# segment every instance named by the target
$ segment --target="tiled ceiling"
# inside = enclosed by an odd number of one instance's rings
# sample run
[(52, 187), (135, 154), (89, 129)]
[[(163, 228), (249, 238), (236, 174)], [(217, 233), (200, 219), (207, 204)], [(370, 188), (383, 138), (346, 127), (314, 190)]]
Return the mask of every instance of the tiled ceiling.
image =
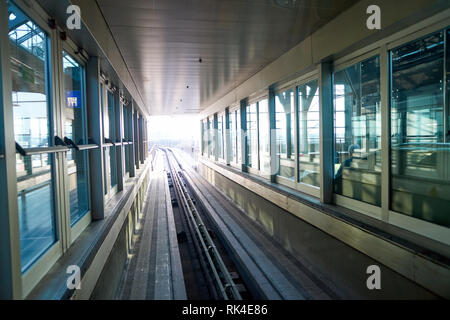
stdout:
[(126, 63), (142, 95), (151, 115), (194, 113), (198, 113), (207, 101), (215, 97), (219, 98), (263, 68), (358, 0), (96, 0), (108, 24)]

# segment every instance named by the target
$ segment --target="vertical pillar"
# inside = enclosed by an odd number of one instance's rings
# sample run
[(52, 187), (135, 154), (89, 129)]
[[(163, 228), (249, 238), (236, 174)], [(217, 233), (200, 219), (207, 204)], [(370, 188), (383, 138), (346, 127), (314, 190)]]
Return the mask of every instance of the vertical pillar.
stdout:
[(214, 140), (213, 147), (213, 152), (214, 160), (217, 161), (218, 161), (218, 152), (219, 154), (218, 145), (218, 115), (219, 114), (215, 113), (213, 119), (213, 142)]
[(277, 159), (277, 153), (276, 130), (275, 106), (275, 93), (272, 87), (269, 90), (269, 95), (268, 99), (269, 107), (269, 120), (270, 142), (269, 146), (270, 158), (270, 178), (271, 182), (276, 182), (276, 176), (278, 172), (279, 166)]
[(16, 169), (16, 157), (13, 118), (11, 76), (9, 55), (9, 40), (8, 33), (2, 30), (8, 30), (8, 15), (7, 6), (5, 1), (0, 1), (0, 39), (0, 153), (3, 157), (0, 157), (0, 201), (1, 205), (0, 224), (0, 299), (22, 299), (22, 287), (20, 251), (20, 241), (17, 200)]
[(248, 172), (247, 166), (248, 162), (248, 147), (247, 138), (248, 140), (247, 133), (247, 123), (246, 104), (246, 100), (242, 100), (240, 103), (240, 125), (239, 125), (241, 132), (241, 170), (244, 172)]
[(230, 113), (229, 108), (228, 106), (225, 111), (225, 149), (226, 151), (225, 156), (226, 164), (229, 165), (231, 161), (232, 156), (231, 133), (229, 121), (230, 117)]
[(132, 144), (129, 144), (129, 153), (130, 173), (130, 177), (135, 177), (136, 173), (135, 172), (135, 144), (136, 144), (134, 132), (134, 117), (135, 103), (133, 99), (128, 110), (128, 130), (129, 128), (128, 135), (128, 140), (132, 142)]
[(116, 159), (117, 171), (118, 191), (122, 191), (124, 186), (125, 168), (125, 158), (124, 145), (122, 144), (124, 135), (123, 114), (124, 107), (120, 100), (118, 95), (114, 95), (116, 110), (115, 117), (116, 135), (115, 139), (116, 147)]
[(133, 118), (134, 128), (134, 142), (135, 162), (136, 169), (139, 169), (140, 165), (140, 160), (139, 162), (140, 156), (140, 145), (139, 130), (138, 117), (138, 113), (137, 108), (134, 108)]
[(89, 156), (91, 192), (91, 213), (93, 220), (99, 220), (104, 218), (104, 193), (103, 172), (104, 174), (102, 145), (103, 139), (103, 122), (101, 100), (101, 89), (99, 80), (100, 76), (100, 61), (98, 57), (91, 57), (88, 62), (86, 69), (87, 111), (89, 121), (88, 122), (88, 134), (95, 144), (99, 145), (100, 147), (89, 151)]
[(333, 104), (332, 71), (332, 66), (331, 62), (321, 62), (319, 65), (319, 87), (322, 89), (319, 91), (320, 97), (319, 101), (320, 137), (320, 163), (321, 167), (320, 184), (320, 199), (322, 203), (333, 203), (333, 197), (334, 152), (333, 129)]
[(390, 115), (389, 72), (389, 59), (386, 45), (381, 46), (380, 63), (380, 85), (381, 107), (381, 169), (381, 196), (382, 218), (384, 221), (388, 221), (389, 213), (390, 189), (390, 176), (391, 172), (390, 163), (390, 139), (391, 135), (390, 120)]
[(144, 130), (143, 119), (142, 115), (139, 115), (138, 121), (139, 135), (139, 142), (140, 140), (139, 147), (140, 161), (142, 165), (144, 162)]

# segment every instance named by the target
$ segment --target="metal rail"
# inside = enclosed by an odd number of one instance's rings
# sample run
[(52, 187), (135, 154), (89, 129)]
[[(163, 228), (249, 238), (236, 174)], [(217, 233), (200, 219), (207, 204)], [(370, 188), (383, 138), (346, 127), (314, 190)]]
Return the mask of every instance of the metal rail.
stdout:
[(205, 256), (219, 292), (225, 300), (242, 300), (242, 298), (230, 275), (230, 274), (209, 234), (209, 233), (198, 212), (184, 184), (171, 159), (172, 157), (177, 163), (177, 165), (181, 167), (173, 152), (169, 149), (171, 156), (170, 158), (168, 150), (164, 149), (168, 162), (172, 177), (173, 183), (178, 191), (183, 207), (187, 210), (185, 210), (189, 224), (194, 230), (193, 234), (197, 236), (202, 252)]

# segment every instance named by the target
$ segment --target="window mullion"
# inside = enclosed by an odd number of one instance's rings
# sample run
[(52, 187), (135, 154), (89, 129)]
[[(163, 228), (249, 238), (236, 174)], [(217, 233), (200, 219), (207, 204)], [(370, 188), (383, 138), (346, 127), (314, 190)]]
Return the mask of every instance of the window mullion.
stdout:
[(380, 50), (380, 85), (381, 107), (381, 163), (382, 170), (381, 171), (381, 197), (382, 217), (383, 221), (389, 221), (390, 181), (390, 89), (389, 91), (390, 85), (390, 60), (386, 45), (383, 45)]

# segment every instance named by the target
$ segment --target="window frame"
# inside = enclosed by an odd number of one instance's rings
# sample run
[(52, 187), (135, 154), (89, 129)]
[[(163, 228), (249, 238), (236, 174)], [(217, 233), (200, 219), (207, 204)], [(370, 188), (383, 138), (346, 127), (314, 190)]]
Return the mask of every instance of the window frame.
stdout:
[[(236, 142), (235, 140), (236, 146), (236, 158), (234, 162), (231, 155), (231, 157), (229, 163), (230, 166), (235, 168), (241, 170), (241, 165), (239, 162), (239, 155), (240, 153), (238, 140), (239, 140), (241, 136), (240, 134), (241, 128), (240, 123), (238, 123), (238, 115), (240, 112), (240, 104), (233, 104), (229, 109), (229, 114), (234, 113), (235, 113), (235, 118), (236, 138)], [(230, 145), (232, 145), (232, 131), (230, 128)], [(240, 120), (240, 115), (239, 118)]]
[[(88, 137), (87, 101), (86, 97), (87, 93), (86, 86), (86, 72), (87, 60), (83, 55), (75, 53), (78, 49), (74, 42), (68, 37), (66, 41), (62, 42), (58, 52), (59, 65), (62, 69), (58, 73), (59, 77), (58, 82), (60, 84), (60, 97), (59, 102), (61, 106), (61, 122), (63, 132), (64, 130), (64, 113), (65, 97), (63, 81), (64, 81), (63, 66), (62, 68), (63, 51), (67, 53), (68, 55), (82, 66), (82, 91), (83, 89), (82, 98), (86, 111), (84, 114), (84, 120), (86, 126), (85, 133), (86, 137)], [(70, 246), (82, 232), (92, 221), (91, 211), (92, 207), (91, 202), (91, 186), (89, 178), (87, 183), (89, 210), (85, 215), (72, 226), (70, 226), (70, 196), (69, 198), (65, 192), (65, 212), (64, 214), (66, 223), (65, 224), (66, 232), (68, 241), (65, 248), (69, 248)], [(63, 170), (67, 171), (67, 162), (65, 156), (62, 160), (64, 164)], [(65, 188), (68, 191), (68, 178), (64, 174)], [(89, 160), (88, 158), (87, 167), (87, 176), (90, 177), (90, 171)], [(86, 149), (84, 152), (89, 153)]]
[[(383, 51), (381, 47), (370, 50), (356, 57), (344, 57), (336, 60), (333, 64), (332, 72), (333, 74), (333, 88), (334, 86), (334, 74), (349, 67), (374, 57), (378, 55), (380, 60), (380, 96), (381, 110), (383, 110), (383, 77), (381, 74), (383, 69), (382, 61), (384, 61), (382, 57)], [(334, 204), (350, 209), (355, 210), (378, 219), (382, 220), (382, 205), (380, 207), (344, 196), (334, 193), (333, 186), (331, 186)], [(385, 169), (384, 159), (383, 154), (387, 151), (381, 148), (381, 162), (382, 172), (380, 173), (381, 183), (381, 193), (383, 193), (383, 178), (382, 176)], [(383, 146), (383, 140), (386, 136), (382, 126), (381, 139), (381, 146)], [(334, 130), (334, 119), (332, 129), (333, 135), (333, 151), (334, 149), (335, 141)], [(333, 113), (332, 117), (334, 117), (334, 92), (332, 96)], [(381, 118), (383, 123), (383, 116), (381, 112)]]
[[(220, 113), (217, 113), (217, 137), (216, 142), (219, 142), (219, 138), (221, 142), (222, 156), (222, 158), (220, 155), (219, 144), (217, 143), (217, 161), (221, 163), (226, 164), (227, 160), (226, 137), (226, 132), (225, 134), (226, 128), (226, 112), (224, 111)], [(219, 136), (219, 126), (220, 122), (222, 126), (221, 132), (221, 136)], [(219, 120), (222, 119), (222, 121)]]
[[(260, 150), (260, 125), (259, 121), (260, 119), (259, 104), (261, 100), (267, 99), (269, 106), (269, 98), (268, 91), (264, 89), (264, 92), (250, 95), (245, 101), (246, 105), (245, 113), (248, 107), (253, 104), (256, 104), (256, 135), (257, 153), (256, 166), (249, 166), (248, 163), (245, 163), (248, 173), (256, 175), (265, 179), (270, 180), (270, 172), (268, 173), (262, 172), (260, 166), (261, 153)], [(269, 121), (268, 125), (269, 131), (269, 140), (270, 138), (270, 107), (268, 111), (269, 113)], [(247, 125), (248, 123), (246, 121), (246, 128), (245, 132), (247, 133), (248, 129)], [(246, 147), (247, 152), (250, 154), (251, 150), (247, 150), (247, 145)], [(247, 115), (246, 120), (248, 121)]]
[[(21, 263), (18, 264), (16, 269), (12, 270), (13, 277), (20, 279), (20, 291), (22, 296), (16, 298), (25, 298), (46, 273), (63, 254), (63, 240), (66, 235), (63, 226), (63, 215), (59, 213), (63, 206), (63, 194), (60, 189), (62, 185), (61, 158), (60, 151), (52, 155), (54, 161), (53, 176), (54, 209), (56, 240), (29, 268), (22, 273), (21, 268)], [(58, 106), (59, 85), (58, 81), (59, 73), (58, 47), (61, 40), (57, 35), (59, 30), (52, 30), (48, 25), (46, 19), (50, 18), (40, 6), (34, 6), (31, 8), (22, 0), (13, 0), (12, 3), (17, 7), (47, 35), (47, 46), (48, 50), (46, 59), (48, 64), (47, 77), (46, 81), (50, 88), (47, 95), (48, 103), (50, 129), (49, 134), (53, 139), (54, 135), (60, 135), (62, 131), (61, 122), (57, 121), (60, 117)], [(15, 261), (21, 261), (20, 244), (17, 249), (11, 252), (11, 259)], [(0, 37), (1, 41), (8, 41), (5, 47), (9, 47), (9, 31)], [(9, 207), (13, 212), (14, 216), (18, 214), (17, 204)], [(18, 220), (9, 222), (17, 226), (9, 226), (19, 231)], [(2, 65), (2, 69), (9, 68), (10, 56), (2, 61), (6, 61), (8, 65)], [(16, 180), (7, 187), (16, 190)], [(14, 191), (15, 195), (15, 200), (17, 203), (17, 191)], [(7, 17), (7, 12), (2, 12), (2, 16)], [(21, 234), (17, 234), (18, 241)], [(14, 173), (17, 168), (13, 167)], [(5, 2), (4, 7), (8, 8)]]
[[(114, 115), (113, 119), (108, 119), (109, 121), (112, 120), (113, 124), (115, 128), (115, 136), (113, 139), (109, 138), (111, 140), (116, 144), (117, 142), (117, 130), (115, 120), (116, 122), (116, 101), (115, 92), (111, 91), (111, 86), (106, 84), (107, 79), (100, 77), (99, 80), (99, 85), (101, 92), (101, 101), (102, 101), (100, 106), (102, 115), (102, 135), (103, 141), (101, 141), (101, 149), (102, 147), (104, 166), (106, 163), (105, 150), (107, 148), (115, 150), (114, 155), (116, 164), (114, 168), (110, 168), (111, 173), (113, 169), (116, 171), (116, 183), (114, 187), (111, 187), (111, 174), (109, 177), (105, 174), (106, 172), (104, 167), (103, 174), (103, 182), (105, 183), (106, 178), (105, 190), (104, 199), (105, 202), (118, 193), (119, 189), (118, 187), (119, 183), (118, 181), (119, 177), (117, 170), (117, 153), (116, 155), (118, 145), (113, 145), (105, 142), (105, 134), (104, 119), (106, 115), (109, 118), (108, 109), (109, 108), (108, 101), (108, 94), (111, 93), (114, 105)], [(111, 152), (109, 152), (109, 166), (110, 166)], [(139, 130), (136, 127), (135, 130)], [(135, 144), (135, 146), (140, 144)], [(110, 123), (107, 125), (110, 126)]]
[[(333, 73), (377, 54), (379, 54), (380, 60), (380, 72), (381, 118), (381, 145), (382, 149), (381, 154), (382, 163), (381, 180), (381, 207), (376, 206), (356, 200), (342, 196), (333, 193), (333, 201), (336, 205), (356, 211), (361, 214), (380, 220), (401, 228), (446, 244), (450, 244), (448, 237), (448, 228), (423, 220), (394, 211), (390, 209), (390, 199), (389, 195), (390, 189), (390, 137), (391, 107), (390, 103), (391, 69), (389, 59), (389, 54), (391, 50), (408, 43), (422, 38), (428, 35), (443, 29), (449, 28), (448, 20), (444, 19), (436, 21), (435, 17), (423, 21), (400, 31), (384, 39), (378, 41), (368, 46), (355, 51), (348, 55), (336, 59), (333, 63)], [(324, 168), (322, 163), (320, 168)]]
[[(274, 87), (274, 100), (277, 94), (289, 90), (293, 90), (295, 95), (294, 98), (294, 151), (294, 180), (289, 179), (274, 173), (275, 183), (286, 186), (301, 192), (315, 197), (320, 198), (320, 187), (314, 186), (299, 182), (299, 161), (298, 157), (299, 145), (299, 123), (298, 112), (299, 108), (298, 97), (298, 86), (304, 85), (314, 80), (319, 80), (318, 70), (315, 68), (312, 70), (308, 71), (292, 80), (290, 80)], [(321, 161), (320, 166), (320, 181), (322, 181), (323, 169), (323, 165)], [(275, 122), (275, 114), (270, 115), (270, 106), (269, 109), (269, 117), (273, 116)], [(319, 82), (319, 99), (321, 98), (320, 95), (321, 86)], [(271, 170), (273, 170), (273, 163), (271, 163)], [(271, 138), (276, 138), (276, 133)], [(322, 125), (319, 119), (319, 126)], [(319, 112), (321, 112), (320, 105), (319, 106)], [(275, 109), (275, 100), (273, 103)]]

